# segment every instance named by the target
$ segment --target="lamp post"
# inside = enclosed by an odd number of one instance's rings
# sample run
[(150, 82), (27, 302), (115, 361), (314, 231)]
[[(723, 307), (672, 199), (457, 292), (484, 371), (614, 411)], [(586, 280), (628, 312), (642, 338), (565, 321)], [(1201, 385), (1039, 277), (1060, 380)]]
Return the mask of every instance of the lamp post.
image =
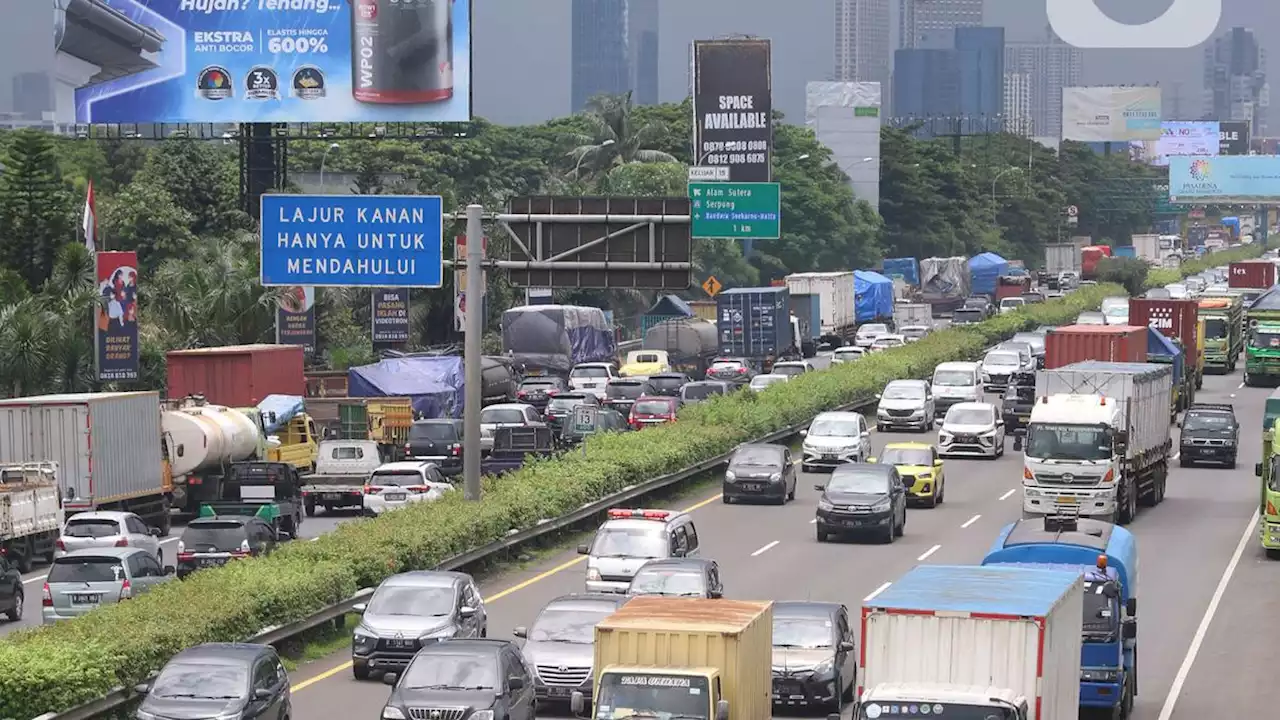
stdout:
[(991, 196), (993, 205), (994, 206), (996, 199), (996, 191), (998, 180), (1004, 175), (1010, 172), (1019, 171), (1023, 169), (1017, 166), (1013, 166), (1005, 169), (996, 174), (993, 179), (992, 184)]
[(323, 153), (320, 165), (320, 187), (323, 192), (325, 184), (325, 173), (327, 157), (330, 152), (341, 147), (338, 143), (334, 142), (334, 143), (329, 144)]

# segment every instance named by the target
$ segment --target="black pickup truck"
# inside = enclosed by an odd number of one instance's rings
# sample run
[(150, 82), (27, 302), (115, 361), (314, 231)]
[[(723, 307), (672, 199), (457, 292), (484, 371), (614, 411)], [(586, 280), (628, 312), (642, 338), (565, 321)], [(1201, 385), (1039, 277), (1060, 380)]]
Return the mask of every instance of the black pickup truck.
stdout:
[(1238, 453), (1239, 425), (1231, 404), (1192, 403), (1187, 409), (1180, 424), (1180, 464), (1183, 468), (1196, 463), (1210, 462), (1223, 464), (1230, 468), (1235, 468)]
[(1007, 433), (1024, 434), (1036, 399), (1035, 390), (1035, 373), (1022, 372), (1011, 375), (1001, 402), (1001, 411)]

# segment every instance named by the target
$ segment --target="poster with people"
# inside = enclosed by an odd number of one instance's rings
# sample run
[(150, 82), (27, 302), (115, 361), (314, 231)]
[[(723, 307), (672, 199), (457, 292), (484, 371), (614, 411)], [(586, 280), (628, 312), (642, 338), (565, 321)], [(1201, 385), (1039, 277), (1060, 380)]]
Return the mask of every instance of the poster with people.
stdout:
[(290, 287), (279, 297), (276, 320), (276, 344), (301, 345), (307, 354), (315, 351), (316, 336), (315, 287)]
[(138, 324), (138, 286), (137, 253), (113, 251), (96, 253), (96, 276), (98, 284), (99, 300), (96, 312), (95, 335), (97, 378), (102, 382), (137, 380), (139, 376), (140, 354)]

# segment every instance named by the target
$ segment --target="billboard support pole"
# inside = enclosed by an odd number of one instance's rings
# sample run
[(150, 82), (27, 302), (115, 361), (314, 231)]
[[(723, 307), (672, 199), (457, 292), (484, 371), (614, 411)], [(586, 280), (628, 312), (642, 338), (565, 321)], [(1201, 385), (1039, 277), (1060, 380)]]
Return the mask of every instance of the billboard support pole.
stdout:
[(469, 304), (465, 316), (464, 341), (465, 390), (464, 407), (464, 440), (463, 459), (465, 500), (478, 502), (481, 498), (481, 466), (480, 419), (482, 400), (483, 369), (481, 336), (484, 328), (482, 293), (483, 289), (483, 206), (473, 203), (466, 208), (467, 266), (470, 270), (466, 275), (465, 299)]

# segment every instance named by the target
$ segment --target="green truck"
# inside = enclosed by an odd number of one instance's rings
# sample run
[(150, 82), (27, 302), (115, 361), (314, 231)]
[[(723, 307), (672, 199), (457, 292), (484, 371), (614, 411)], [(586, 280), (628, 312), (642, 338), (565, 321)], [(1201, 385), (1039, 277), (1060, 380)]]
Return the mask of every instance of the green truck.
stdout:
[(200, 518), (232, 515), (258, 517), (272, 527), (279, 537), (296, 538), (303, 518), (302, 482), (296, 467), (286, 462), (243, 462), (232, 464), (224, 480), (221, 500), (203, 503), (199, 511)]
[(1252, 386), (1262, 383), (1273, 384), (1280, 380), (1280, 296), (1273, 297), (1271, 292), (1257, 299), (1245, 314), (1247, 328), (1245, 334), (1245, 364), (1244, 381), (1245, 385)]
[(1199, 317), (1203, 324), (1204, 366), (1206, 371), (1212, 370), (1219, 373), (1229, 373), (1235, 370), (1242, 347), (1244, 316), (1242, 298), (1234, 296), (1204, 297), (1199, 300)]
[(1254, 468), (1260, 479), (1260, 506), (1259, 539), (1268, 557), (1274, 559), (1280, 558), (1280, 448), (1275, 447), (1275, 424), (1280, 415), (1280, 389), (1276, 389), (1265, 402), (1263, 422), (1263, 436), (1261, 460)]

